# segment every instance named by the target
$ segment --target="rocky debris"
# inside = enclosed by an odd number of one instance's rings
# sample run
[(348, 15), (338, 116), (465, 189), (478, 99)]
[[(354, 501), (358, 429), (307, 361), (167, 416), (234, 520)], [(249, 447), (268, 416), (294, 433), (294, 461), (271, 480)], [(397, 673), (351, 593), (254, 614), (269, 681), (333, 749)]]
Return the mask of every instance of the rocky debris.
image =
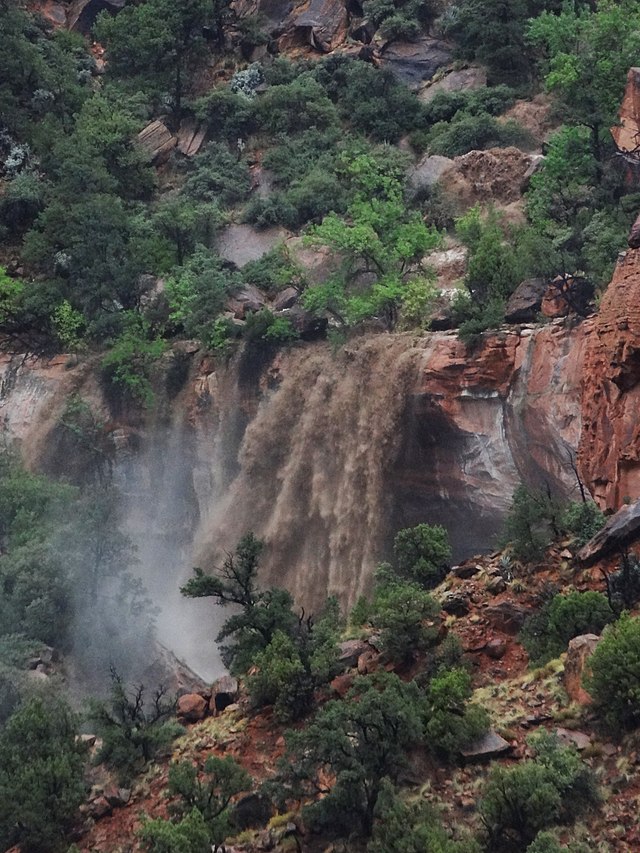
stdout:
[(241, 831), (251, 828), (262, 827), (268, 822), (273, 814), (273, 809), (270, 799), (264, 795), (259, 793), (248, 793), (240, 798), (235, 804), (233, 808), (233, 824)]
[[(156, 640), (155, 644), (156, 656), (142, 673), (141, 677), (146, 684), (164, 684), (169, 694), (192, 693), (202, 693), (206, 691), (207, 685), (202, 679), (172, 652)], [(129, 451), (129, 445), (124, 450)]]
[(466, 247), (455, 245), (451, 247), (428, 254), (424, 261), (435, 273), (437, 277), (437, 286), (442, 290), (451, 292), (456, 290), (465, 274), (468, 254)]
[(488, 579), (486, 583), (486, 588), (489, 593), (493, 595), (498, 595), (506, 590), (506, 583), (504, 579), (501, 575), (497, 574)]
[(380, 53), (380, 63), (382, 67), (387, 68), (402, 82), (412, 89), (417, 89), (426, 81), (431, 80), (437, 71), (450, 63), (452, 57), (451, 46), (446, 42), (426, 36), (422, 36), (414, 42), (404, 42), (394, 41), (384, 46)]
[[(295, 14), (292, 21), (294, 34), (301, 33), (304, 39), (311, 47), (322, 52), (327, 52), (345, 40), (348, 26), (348, 16), (346, 7), (343, 0), (309, 0), (305, 8)], [(286, 48), (286, 39), (282, 39), (279, 46), (282, 50)]]
[(228, 675), (220, 678), (214, 683), (211, 689), (211, 697), (209, 703), (209, 710), (213, 715), (217, 715), (231, 706), (236, 703), (240, 693), (238, 679)]
[(248, 224), (231, 224), (221, 232), (216, 241), (216, 249), (222, 258), (232, 263), (240, 269), (251, 261), (258, 260), (286, 239), (288, 232), (281, 228), (277, 227), (258, 229)]
[(611, 133), (618, 150), (626, 154), (637, 154), (640, 149), (640, 68), (635, 67), (630, 69), (627, 76), (627, 82), (623, 99), (619, 112), (620, 123), (611, 128)]
[(226, 304), (226, 309), (234, 314), (238, 319), (245, 320), (249, 314), (254, 313), (259, 311), (267, 305), (267, 301), (264, 295), (258, 288), (253, 285), (245, 284), (230, 296)]
[(197, 722), (205, 718), (208, 704), (204, 697), (198, 694), (187, 694), (179, 697), (177, 704), (177, 716), (180, 721), (187, 723), (192, 723)]
[(463, 592), (456, 590), (452, 590), (444, 593), (440, 600), (440, 604), (442, 608), (446, 613), (457, 616), (463, 616), (469, 613), (470, 608), (467, 596)]
[(591, 737), (586, 733), (574, 730), (570, 730), (565, 728), (560, 727), (555, 730), (555, 732), (562, 745), (573, 746), (580, 752), (590, 746), (591, 742)]
[(449, 70), (429, 83), (419, 92), (418, 97), (423, 102), (427, 103), (433, 99), (436, 94), (475, 90), (486, 87), (487, 83), (487, 73), (485, 68), (473, 65), (466, 68)]
[(490, 730), (466, 748), (461, 751), (461, 755), (468, 761), (485, 760), (499, 755), (503, 755), (512, 749), (511, 744), (499, 735), (494, 730)]
[(155, 166), (160, 165), (166, 161), (177, 144), (177, 137), (173, 135), (162, 121), (158, 119), (148, 125), (138, 134), (137, 138), (148, 158)]
[(482, 566), (480, 566), (474, 562), (466, 562), (452, 567), (449, 574), (454, 577), (461, 579), (469, 579), (480, 573), (482, 570)]
[(502, 121), (513, 120), (530, 133), (534, 141), (540, 146), (546, 142), (559, 123), (558, 118), (554, 116), (552, 108), (552, 99), (547, 93), (537, 94), (532, 100), (519, 100), (497, 120)]
[(177, 136), (177, 149), (183, 154), (188, 157), (192, 157), (199, 152), (203, 145), (206, 137), (207, 129), (206, 125), (200, 125), (192, 119), (184, 119), (181, 124)]
[(67, 14), (66, 23), (68, 29), (75, 30), (88, 35), (96, 21), (98, 14), (103, 11), (107, 11), (113, 13), (120, 11), (126, 4), (127, 0), (75, 0), (71, 5)]
[(281, 316), (289, 320), (296, 331), (302, 340), (311, 340), (320, 339), (325, 336), (329, 321), (328, 316), (318, 316), (308, 311), (301, 306), (297, 304), (288, 309), (278, 312), (277, 316)]
[(530, 278), (520, 283), (508, 300), (505, 313), (505, 321), (511, 323), (534, 322), (540, 312), (543, 298), (547, 289), (547, 284), (545, 280), (540, 278)]
[(408, 184), (409, 192), (415, 197), (437, 184), (449, 171), (455, 167), (454, 161), (450, 158), (439, 155), (426, 155), (420, 160), (418, 164), (411, 168), (408, 175)]
[(507, 643), (505, 639), (495, 637), (490, 640), (487, 643), (484, 650), (489, 657), (493, 659), (501, 659), (505, 654), (507, 650)]
[(62, 4), (51, 0), (45, 0), (38, 8), (41, 15), (54, 27), (61, 27), (66, 25), (67, 17), (67, 11)]
[(273, 301), (273, 311), (282, 311), (293, 307), (298, 301), (300, 294), (298, 290), (293, 286), (289, 286), (276, 295)]
[(365, 675), (374, 672), (378, 669), (381, 654), (372, 648), (370, 648), (360, 655), (357, 662), (357, 670), (360, 675)]
[(345, 697), (353, 685), (354, 681), (354, 674), (346, 673), (337, 676), (331, 681), (330, 686), (333, 691), (342, 699)]
[(640, 498), (632, 503), (624, 506), (608, 519), (604, 527), (588, 542), (580, 550), (577, 555), (578, 559), (586, 565), (592, 565), (600, 559), (612, 553), (617, 552), (636, 541), (640, 538)]
[(344, 641), (338, 644), (338, 662), (345, 668), (352, 668), (356, 666), (360, 657), (365, 653), (373, 650), (366, 640), (353, 639)]
[(572, 639), (569, 643), (564, 666), (563, 681), (564, 687), (570, 699), (582, 705), (591, 704), (592, 698), (582, 685), (582, 680), (588, 658), (591, 656), (601, 638), (594, 634), (584, 634)]
[(582, 415), (583, 427), (579, 444), (578, 463), (583, 480), (602, 509), (618, 510), (627, 497), (637, 498), (640, 479), (640, 424), (638, 420), (640, 399), (640, 249), (629, 249), (619, 257), (611, 282), (602, 298), (597, 316), (592, 321), (592, 333), (588, 338), (583, 371)]
[(490, 604), (484, 608), (483, 614), (493, 628), (502, 632), (513, 635), (518, 632), (531, 612), (528, 608), (514, 601), (507, 599), (494, 604)]
[(527, 153), (515, 147), (507, 147), (475, 151), (454, 158), (454, 166), (446, 175), (446, 183), (447, 191), (462, 207), (467, 208), (479, 202), (484, 205), (490, 200), (504, 205), (520, 201), (522, 192), (528, 181), (532, 170), (540, 161), (540, 155)]

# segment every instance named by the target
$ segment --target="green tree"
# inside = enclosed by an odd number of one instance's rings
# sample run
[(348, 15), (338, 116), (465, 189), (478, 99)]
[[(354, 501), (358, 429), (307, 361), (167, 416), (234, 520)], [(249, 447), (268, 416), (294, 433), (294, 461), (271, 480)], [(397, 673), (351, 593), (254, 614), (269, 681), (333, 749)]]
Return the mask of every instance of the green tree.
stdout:
[[(217, 605), (238, 605), (239, 611), (226, 619), (216, 639), (217, 643), (222, 643), (221, 652), (224, 662), (233, 672), (243, 673), (248, 670), (257, 654), (267, 648), (278, 630), (291, 637), (299, 620), (292, 610), (293, 600), (287, 591), (275, 588), (264, 591), (259, 590), (257, 582), (257, 570), (264, 543), (250, 533), (241, 538), (233, 553), (228, 553), (221, 567), (212, 575), (205, 575), (201, 569), (194, 569), (194, 576), (181, 589), (181, 593), (188, 597), (213, 597)], [(231, 638), (231, 644), (224, 643)]]
[(439, 525), (431, 525), (423, 523), (400, 531), (395, 535), (394, 543), (395, 568), (398, 574), (408, 580), (419, 583), (426, 588), (433, 588), (444, 578), (448, 569), (448, 562), (451, 558), (451, 549), (446, 529)]
[(512, 768), (497, 767), (492, 771), (480, 807), (481, 818), (487, 832), (490, 850), (519, 852), (534, 840), (540, 831), (555, 825), (572, 823), (578, 816), (597, 805), (600, 798), (593, 772), (580, 758), (574, 749), (559, 746), (556, 737), (545, 732), (530, 740), (537, 754), (534, 760), (524, 762)]
[(423, 801), (403, 801), (388, 781), (383, 784), (376, 808), (374, 832), (367, 848), (368, 853), (480, 853), (480, 845), (470, 839), (462, 840), (453, 840), (443, 826), (435, 809)]
[[(330, 702), (323, 706), (312, 723), (301, 731), (288, 733), (284, 765), (287, 769), (286, 792), (322, 792), (324, 796), (307, 809), (310, 820), (350, 835), (357, 820), (362, 835), (369, 838), (373, 829), (377, 803), (386, 779), (395, 780), (406, 763), (408, 750), (420, 743), (423, 733), (420, 692), (414, 683), (406, 684), (393, 674), (386, 673), (373, 677), (359, 678), (344, 700)], [(325, 778), (335, 778), (332, 785), (323, 784), (318, 775), (321, 771)]]
[(440, 631), (440, 605), (421, 585), (399, 579), (388, 564), (383, 564), (378, 568), (372, 606), (369, 620), (374, 628), (380, 630), (382, 646), (387, 654), (396, 662), (405, 662), (412, 659), (414, 655), (435, 645)]
[[(440, 234), (425, 225), (417, 212), (408, 211), (403, 200), (403, 183), (396, 174), (388, 172), (378, 160), (368, 154), (361, 154), (345, 162), (345, 171), (354, 189), (345, 218), (330, 212), (320, 225), (310, 228), (308, 240), (311, 244), (327, 246), (344, 258), (341, 270), (324, 284), (309, 289), (305, 294), (305, 304), (311, 311), (331, 310), (345, 326), (354, 325), (369, 317), (379, 317), (389, 329), (395, 325), (405, 282), (416, 274), (416, 263), (428, 252), (434, 249), (440, 241)], [(356, 283), (363, 275), (372, 277), (372, 283), (364, 288)]]
[(152, 853), (210, 853), (212, 847), (209, 837), (209, 831), (202, 814), (195, 808), (180, 821), (175, 823), (160, 819), (144, 819), (141, 827), (137, 832), (144, 849)]
[(155, 690), (149, 699), (142, 684), (129, 690), (119, 675), (113, 668), (111, 672), (112, 688), (109, 702), (91, 701), (89, 716), (95, 723), (103, 742), (97, 759), (114, 767), (123, 783), (129, 783), (140, 767), (153, 758), (159, 750), (166, 747), (183, 729), (172, 719), (175, 709), (175, 698), (168, 699), (166, 688), (161, 686)]
[(209, 756), (200, 768), (188, 761), (175, 762), (169, 767), (168, 789), (170, 796), (181, 798), (172, 804), (171, 811), (184, 820), (196, 810), (202, 816), (208, 832), (209, 842), (217, 849), (232, 832), (231, 809), (232, 799), (240, 792), (249, 790), (251, 786), (251, 779), (245, 770), (231, 757), (219, 758), (215, 756)]
[(426, 711), (425, 736), (428, 746), (436, 754), (451, 758), (457, 757), (462, 749), (468, 746), (486, 732), (489, 722), (488, 714), (484, 709), (469, 702), (472, 694), (471, 678), (468, 672), (462, 668), (442, 669), (431, 679), (426, 690)]
[(521, 483), (514, 492), (510, 509), (505, 520), (503, 538), (505, 542), (509, 543), (517, 559), (527, 562), (531, 562), (540, 558), (554, 536), (560, 534), (561, 505), (548, 491), (530, 489)]
[(83, 767), (82, 749), (76, 740), (76, 721), (67, 705), (49, 696), (46, 702), (35, 697), (14, 713), (0, 733), (0, 846), (7, 848), (17, 844), (26, 853), (44, 853), (66, 849), (65, 836), (77, 815), (78, 808), (84, 798)]
[(584, 679), (585, 687), (592, 695), (598, 712), (604, 721), (614, 729), (621, 727), (629, 728), (637, 726), (640, 721), (640, 619), (623, 614), (618, 621), (608, 626), (589, 661), (589, 672)]
[(595, 591), (587, 591), (556, 595), (536, 614), (530, 617), (523, 626), (520, 639), (527, 651), (532, 665), (540, 666), (563, 653), (572, 638), (587, 633), (600, 634), (606, 625), (614, 621), (616, 615), (603, 594)]
[(559, 97), (566, 119), (589, 129), (592, 154), (597, 162), (603, 157), (603, 136), (615, 121), (622, 96), (628, 70), (635, 64), (640, 46), (640, 4), (635, 0), (622, 0), (622, 2), (601, 2), (594, 8), (584, 4), (567, 4), (560, 14), (544, 12), (529, 24), (528, 39), (538, 53), (543, 55), (543, 68), (547, 88)]
[[(145, 0), (141, 4), (125, 7), (116, 17), (105, 13), (99, 16), (95, 29), (96, 39), (106, 46), (109, 75), (131, 81), (158, 95), (164, 90), (170, 91), (176, 120), (180, 119), (184, 94), (189, 72), (200, 62), (205, 54), (204, 27), (213, 23), (217, 29), (216, 35), (221, 40), (224, 15), (224, 4), (218, 1), (215, 5), (205, 0), (184, 0), (179, 4), (166, 0)], [(218, 13), (215, 17), (212, 13), (215, 8)]]

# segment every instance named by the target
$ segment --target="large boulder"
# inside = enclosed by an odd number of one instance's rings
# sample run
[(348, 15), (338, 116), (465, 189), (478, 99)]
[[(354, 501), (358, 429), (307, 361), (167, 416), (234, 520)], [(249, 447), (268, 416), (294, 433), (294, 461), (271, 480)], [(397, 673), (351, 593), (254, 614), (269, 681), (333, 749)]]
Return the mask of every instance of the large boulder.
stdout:
[(454, 167), (454, 162), (452, 159), (438, 155), (426, 156), (421, 159), (419, 163), (410, 170), (408, 178), (408, 186), (410, 193), (416, 196), (430, 189), (439, 182), (446, 173)]
[(149, 160), (155, 165), (159, 165), (166, 162), (177, 143), (177, 137), (173, 135), (162, 121), (156, 120), (148, 125), (139, 133), (137, 138), (139, 143), (145, 152)]
[(522, 627), (526, 618), (531, 614), (530, 609), (514, 601), (508, 600), (504, 600), (494, 604), (489, 605), (484, 609), (483, 614), (487, 619), (492, 628), (507, 634), (516, 634)]
[(451, 46), (446, 42), (426, 36), (412, 42), (391, 42), (384, 47), (380, 55), (380, 62), (383, 68), (387, 68), (403, 83), (413, 90), (418, 89), (422, 83), (431, 79), (440, 68), (449, 64), (452, 57)]
[(590, 565), (602, 558), (612, 553), (617, 552), (640, 538), (640, 498), (632, 503), (624, 506), (608, 519), (604, 527), (589, 540), (578, 553), (577, 558), (586, 565)]
[(212, 714), (216, 715), (220, 713), (230, 706), (236, 703), (239, 696), (239, 684), (237, 679), (228, 675), (220, 678), (213, 684), (211, 692), (211, 698), (209, 704), (209, 709)]
[[(294, 32), (300, 34), (307, 43), (314, 48), (323, 52), (328, 52), (339, 43), (345, 40), (348, 24), (348, 16), (346, 6), (342, 0), (309, 0), (308, 5), (293, 18)], [(281, 39), (280, 48), (284, 47)]]
[(511, 744), (492, 730), (491, 729), (467, 747), (461, 751), (462, 756), (468, 761), (482, 761), (505, 753), (511, 750)]
[(582, 679), (589, 659), (601, 638), (594, 634), (585, 634), (574, 638), (569, 643), (564, 668), (563, 680), (565, 689), (571, 700), (583, 704), (588, 704), (592, 703), (592, 698), (582, 685)]
[(288, 319), (302, 340), (316, 340), (324, 337), (328, 326), (328, 317), (324, 316), (318, 316), (308, 311), (298, 304), (295, 304), (289, 309), (276, 312), (276, 316), (279, 316)]
[(232, 224), (223, 230), (217, 238), (215, 248), (222, 258), (232, 263), (240, 269), (251, 261), (258, 260), (286, 239), (288, 232), (281, 228), (277, 227), (258, 229), (248, 224)]
[(127, 0), (76, 0), (72, 3), (67, 15), (67, 27), (85, 34), (89, 34), (94, 24), (99, 13), (103, 11), (107, 11), (113, 13), (120, 11), (126, 4)]
[(418, 95), (419, 99), (427, 104), (438, 94), (473, 90), (486, 87), (487, 81), (487, 70), (480, 66), (470, 66), (463, 69), (453, 69), (444, 74), (434, 81), (429, 83)]
[(264, 295), (258, 288), (253, 285), (245, 284), (233, 293), (228, 299), (226, 305), (226, 309), (234, 314), (239, 319), (244, 320), (250, 313), (254, 313), (259, 311), (266, 306), (266, 299)]
[(531, 278), (521, 282), (508, 300), (505, 313), (505, 320), (509, 323), (523, 323), (535, 321), (540, 311), (543, 298), (547, 288), (546, 280), (539, 278)]
[(206, 717), (207, 709), (207, 702), (200, 694), (187, 694), (178, 698), (177, 709), (177, 717), (182, 721), (188, 723), (198, 722)]

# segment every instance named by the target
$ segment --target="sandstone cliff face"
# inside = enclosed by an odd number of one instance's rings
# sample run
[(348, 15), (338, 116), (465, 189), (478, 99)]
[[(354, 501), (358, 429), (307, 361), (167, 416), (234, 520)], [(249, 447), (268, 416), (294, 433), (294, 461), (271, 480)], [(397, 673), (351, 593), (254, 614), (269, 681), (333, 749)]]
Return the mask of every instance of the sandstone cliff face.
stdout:
[(618, 509), (626, 498), (637, 499), (640, 494), (640, 250), (632, 249), (620, 256), (612, 281), (603, 297), (585, 352), (582, 416), (583, 428), (579, 449), (579, 461), (584, 478), (602, 509)]
[(157, 409), (146, 418), (109, 409), (90, 365), (67, 368), (62, 360), (42, 365), (13, 359), (4, 363), (0, 408), (6, 436), (19, 442), (29, 463), (61, 473), (77, 462), (58, 423), (70, 392), (89, 399), (103, 421), (117, 479), (127, 502), (130, 530), (138, 543), (142, 576), (161, 602), (169, 601), (193, 565), (211, 566), (250, 528), (267, 540), (263, 581), (287, 586), (301, 602), (314, 607), (331, 590), (350, 603), (370, 585), (372, 571), (398, 528), (420, 522), (443, 523), (449, 530), (457, 558), (491, 547), (515, 486), (522, 480), (568, 493), (576, 486), (569, 462), (580, 436), (580, 387), (584, 346), (589, 323), (571, 329), (558, 322), (534, 330), (527, 327), (494, 334), (474, 353), (468, 353), (453, 333), (378, 335), (356, 339), (336, 354), (323, 342), (301, 345), (266, 358), (242, 353), (226, 367), (194, 355), (190, 382), (172, 401), (159, 393)]

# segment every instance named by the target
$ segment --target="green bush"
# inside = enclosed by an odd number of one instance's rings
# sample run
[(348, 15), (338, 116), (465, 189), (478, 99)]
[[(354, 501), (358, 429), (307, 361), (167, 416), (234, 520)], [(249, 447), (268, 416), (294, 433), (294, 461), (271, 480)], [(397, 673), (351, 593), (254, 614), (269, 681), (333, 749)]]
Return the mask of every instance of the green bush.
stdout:
[(520, 635), (520, 640), (529, 654), (530, 661), (534, 666), (539, 666), (565, 652), (570, 639), (586, 633), (600, 634), (606, 625), (614, 621), (615, 616), (604, 594), (593, 591), (555, 595), (540, 611), (525, 622)]
[(208, 202), (216, 201), (227, 207), (245, 199), (249, 193), (251, 185), (250, 177), (246, 163), (230, 152), (229, 148), (224, 144), (211, 142), (195, 157), (190, 165), (190, 173), (184, 185), (184, 192), (196, 200)]
[(109, 351), (103, 358), (101, 364), (103, 380), (125, 398), (148, 407), (153, 403), (154, 397), (151, 382), (153, 371), (166, 346), (163, 340), (150, 338), (151, 331), (138, 315), (130, 315), (126, 330), (118, 337)]
[(103, 742), (96, 759), (114, 768), (123, 784), (129, 783), (139, 770), (162, 749), (167, 747), (183, 729), (171, 718), (175, 711), (175, 698), (168, 699), (164, 687), (157, 688), (149, 699), (142, 684), (129, 690), (119, 675), (112, 669), (112, 688), (110, 700), (106, 702), (91, 701), (88, 717), (96, 723), (96, 729)]
[(511, 146), (527, 148), (532, 146), (531, 134), (511, 119), (501, 123), (488, 114), (468, 115), (463, 113), (458, 115), (449, 123), (438, 122), (432, 128), (426, 137), (429, 153), (450, 157), (460, 156), (474, 150)]
[(432, 678), (426, 690), (425, 737), (428, 747), (436, 754), (452, 758), (457, 757), (462, 750), (487, 731), (489, 723), (488, 713), (480, 706), (468, 703), (472, 693), (471, 677), (465, 669), (457, 669), (442, 670)]
[(440, 628), (440, 607), (437, 601), (418, 584), (402, 581), (394, 573), (390, 566), (384, 564), (377, 569), (376, 584), (370, 617), (371, 624), (381, 632), (381, 644), (386, 653), (395, 661), (402, 662), (409, 660), (418, 652), (423, 651), (436, 644)]
[(453, 840), (445, 829), (435, 807), (420, 800), (407, 802), (401, 799), (390, 784), (386, 783), (381, 791), (376, 808), (376, 821), (372, 837), (367, 847), (367, 853), (480, 853), (480, 845), (470, 839), (462, 840)]
[(191, 813), (178, 822), (174, 823), (160, 819), (152, 820), (145, 818), (140, 829), (136, 833), (144, 849), (150, 853), (210, 853), (212, 847), (209, 837), (209, 832), (202, 814), (195, 808)]
[(199, 768), (187, 760), (170, 764), (168, 782), (168, 793), (179, 800), (173, 800), (170, 806), (170, 812), (184, 821), (196, 812), (201, 815), (207, 828), (209, 844), (215, 847), (223, 844), (227, 836), (233, 832), (231, 800), (242, 791), (248, 791), (251, 786), (251, 779), (244, 769), (230, 756), (223, 758), (209, 756)]
[(439, 525), (423, 524), (399, 531), (394, 538), (395, 569), (398, 575), (427, 589), (435, 587), (444, 577), (448, 570), (448, 563), (451, 558), (451, 549), (446, 529)]
[(589, 661), (589, 672), (584, 679), (585, 686), (592, 696), (597, 710), (604, 722), (614, 729), (621, 727), (627, 728), (636, 727), (640, 722), (640, 619), (623, 614), (618, 621), (608, 626)]
[(284, 289), (291, 286), (301, 289), (305, 287), (304, 271), (292, 256), (285, 245), (281, 244), (267, 253), (262, 258), (248, 263), (243, 267), (242, 274), (244, 279), (247, 283), (257, 287), (269, 295), (274, 296)]
[(576, 818), (599, 803), (599, 794), (593, 773), (573, 749), (560, 747), (555, 736), (545, 733), (530, 739), (537, 753), (534, 760), (523, 762), (513, 768), (497, 767), (492, 771), (479, 810), (488, 838), (488, 847), (493, 851), (520, 851), (534, 841), (539, 832), (555, 825), (572, 823)]
[(560, 522), (564, 530), (574, 537), (573, 541), (574, 547), (581, 547), (603, 528), (605, 521), (604, 515), (593, 501), (572, 501), (565, 507)]
[(68, 707), (49, 695), (46, 701), (36, 698), (19, 708), (10, 718), (0, 733), (0, 846), (4, 849), (17, 845), (26, 853), (46, 853), (66, 849), (66, 838), (85, 795), (82, 749), (76, 740), (77, 722)]
[(540, 490), (532, 490), (521, 484), (514, 492), (511, 507), (505, 520), (503, 539), (510, 544), (516, 558), (525, 562), (531, 562), (540, 558), (551, 541), (553, 535), (559, 532), (560, 507), (557, 501), (549, 494)]

